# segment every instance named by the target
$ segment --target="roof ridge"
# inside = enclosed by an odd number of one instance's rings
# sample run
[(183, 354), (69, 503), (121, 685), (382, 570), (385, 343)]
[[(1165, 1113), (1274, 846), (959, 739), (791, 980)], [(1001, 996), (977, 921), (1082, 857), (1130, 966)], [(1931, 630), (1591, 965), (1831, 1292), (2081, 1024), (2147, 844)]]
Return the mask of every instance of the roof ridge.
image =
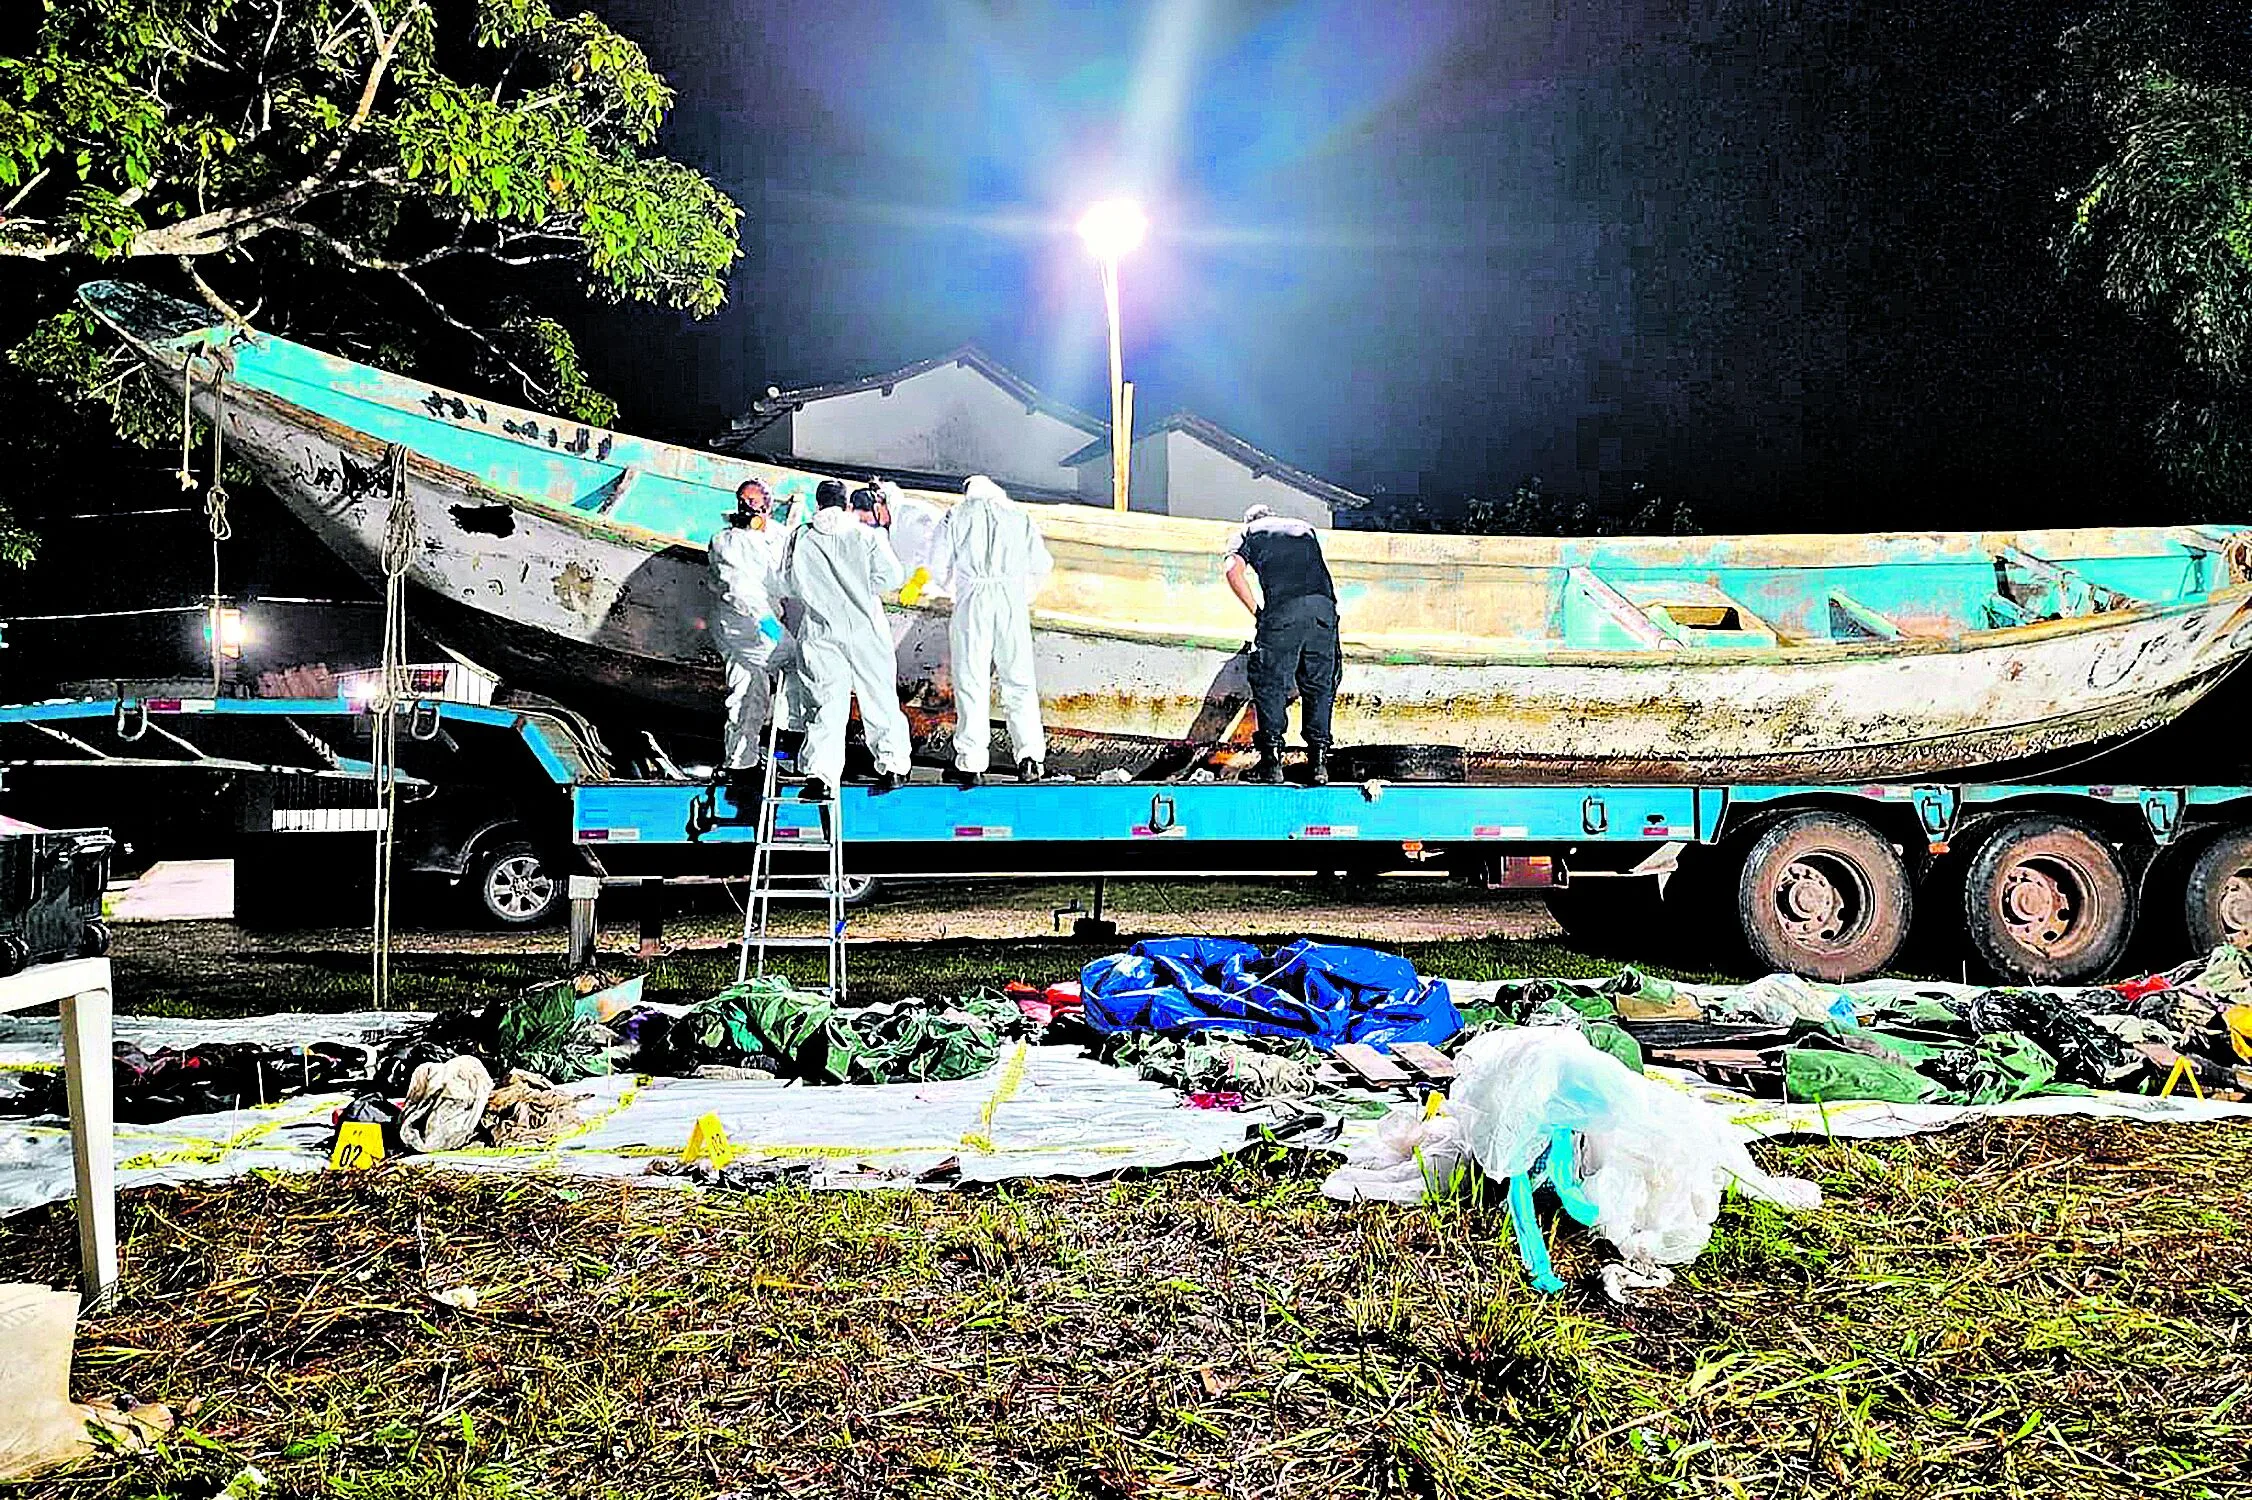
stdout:
[[(1285, 461), (1187, 408), (1175, 408), (1170, 414), (1135, 433), (1133, 442), (1165, 432), (1181, 431), (1250, 469), (1255, 477), (1270, 477), (1334, 505), (1356, 510), (1370, 504), (1369, 499)], [(1062, 460), (1067, 465), (1078, 466), (1110, 452), (1111, 442), (1108, 432)]]
[(772, 386), (741, 415), (730, 420), (726, 437), (745, 437), (771, 424), (777, 418), (812, 401), (882, 389), (954, 364), (972, 369), (1025, 404), (1028, 410), (1043, 412), (1091, 434), (1103, 431), (1103, 424), (1096, 418), (1042, 392), (973, 340), (899, 367), (848, 380), (789, 388)]

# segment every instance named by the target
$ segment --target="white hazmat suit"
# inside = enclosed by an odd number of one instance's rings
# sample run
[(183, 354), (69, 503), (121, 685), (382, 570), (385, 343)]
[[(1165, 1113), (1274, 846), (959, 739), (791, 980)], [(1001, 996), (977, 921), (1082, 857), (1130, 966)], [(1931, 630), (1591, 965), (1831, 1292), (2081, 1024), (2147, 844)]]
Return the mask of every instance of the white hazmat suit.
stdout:
[(1054, 564), (1031, 514), (991, 479), (979, 474), (966, 481), (964, 499), (946, 513), (943, 553), (944, 580), (955, 598), (948, 636), (955, 716), (954, 755), (958, 770), (982, 774), (989, 766), (993, 686), (998, 686), (1014, 756), (1039, 766), (1046, 761), (1046, 744), (1035, 675), (1029, 606)]
[(723, 765), (732, 771), (759, 765), (762, 738), (771, 708), (770, 675), (783, 665), (778, 605), (774, 595), (781, 556), (781, 535), (773, 527), (729, 526), (711, 538), (707, 548), (713, 604), (708, 627), (725, 665), (727, 686)]
[(905, 776), (911, 764), (911, 735), (899, 703), (894, 645), (880, 597), (900, 587), (906, 574), (882, 529), (861, 524), (846, 508), (819, 509), (811, 524), (790, 536), (782, 569), (782, 593), (800, 604), (798, 652), (808, 703), (805, 743), (800, 763), (806, 775), (834, 790), (841, 782), (846, 728), (853, 698), (858, 697), (864, 730), (879, 772)]

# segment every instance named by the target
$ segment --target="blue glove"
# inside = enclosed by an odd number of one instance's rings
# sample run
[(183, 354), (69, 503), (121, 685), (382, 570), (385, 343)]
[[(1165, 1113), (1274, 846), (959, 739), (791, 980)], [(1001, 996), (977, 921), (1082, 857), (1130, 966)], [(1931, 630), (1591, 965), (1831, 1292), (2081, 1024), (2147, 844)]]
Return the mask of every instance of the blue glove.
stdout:
[(769, 640), (778, 644), (782, 640), (783, 630), (779, 621), (772, 616), (762, 616), (758, 622), (758, 630)]

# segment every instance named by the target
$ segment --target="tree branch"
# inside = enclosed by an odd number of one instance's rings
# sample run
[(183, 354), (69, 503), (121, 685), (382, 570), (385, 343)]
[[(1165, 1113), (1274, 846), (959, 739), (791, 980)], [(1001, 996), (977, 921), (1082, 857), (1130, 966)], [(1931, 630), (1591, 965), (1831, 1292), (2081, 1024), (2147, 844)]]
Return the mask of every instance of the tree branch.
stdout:
[(514, 373), (527, 391), (541, 398), (553, 398), (554, 389), (534, 376), (482, 331), (456, 317), (410, 273), (423, 263), (367, 255), (324, 229), (294, 220), (279, 220), (268, 227), (295, 234), (324, 246), (355, 268), (391, 274), (420, 298), (440, 320), (477, 343)]
[(398, 279), (417, 294), (440, 320), (470, 338), (515, 373), (529, 393), (543, 399), (552, 399), (555, 393), (551, 387), (534, 377), (480, 330), (454, 316), (419, 282), (400, 271)]
[(178, 258), (178, 263), (187, 274), (206, 303), (243, 331), (249, 331), (251, 326), (249, 317), (237, 309), (213, 289), (201, 274), (193, 259), (183, 256)]
[(4, 205), (0, 205), (0, 219), (4, 219), (45, 179), (49, 176), (52, 169), (48, 167), (43, 167), (29, 178), (22, 186)]

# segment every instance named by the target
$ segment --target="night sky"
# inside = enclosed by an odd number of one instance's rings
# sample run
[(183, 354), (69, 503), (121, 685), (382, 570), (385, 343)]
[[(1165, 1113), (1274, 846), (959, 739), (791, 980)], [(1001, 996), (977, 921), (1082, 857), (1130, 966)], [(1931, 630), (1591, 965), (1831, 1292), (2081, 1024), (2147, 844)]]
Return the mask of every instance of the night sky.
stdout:
[[(709, 172), (744, 206), (744, 254), (726, 309), (703, 324), (644, 307), (592, 308), (566, 288), (543, 302), (579, 332), (590, 378), (622, 400), (627, 430), (702, 444), (764, 389), (871, 374), (974, 339), (1060, 399), (1105, 408), (1098, 277), (1071, 227), (1089, 200), (1132, 191), (1148, 204), (1153, 236), (1125, 270), (1128, 359), (1145, 422), (1184, 407), (1360, 492), (1423, 496), (1443, 515), (1537, 474), (1562, 509), (1584, 497), (1623, 520), (1634, 484), (1690, 505), (1704, 531), (1851, 530), (2169, 521), (2188, 515), (2160, 482), (2146, 435), (2170, 356), (2057, 269), (2051, 243), (2100, 145), (2057, 99), (2061, 33), (2082, 7), (2048, 0), (1648, 0), (1064, 3), (1060, 0), (609, 0), (604, 15), (644, 44), (679, 95), (662, 147)], [(47, 543), (33, 568), (0, 582), (18, 615), (194, 602), (209, 588), (208, 540), (164, 453), (123, 452), (20, 500)], [(202, 653), (193, 617), (18, 627), (0, 661), (0, 698), (44, 690), (43, 678), (165, 671)], [(224, 561), (225, 590), (242, 597), (367, 598), (367, 592), (276, 503), (248, 493)], [(273, 665), (365, 656), (372, 613), (261, 603)]]
[(1616, 501), (1634, 481), (1694, 502), (1707, 530), (2162, 519), (2169, 513), (2138, 431), (2148, 379), (2130, 330), (2055, 272), (2049, 243), (2090, 145), (2047, 100), (2071, 6), (2022, 0), (1804, 0), (1561, 0), (1545, 7), (1455, 3), (970, 3), (954, 0), (616, 0), (604, 14), (643, 43), (680, 92), (666, 146), (713, 175), (746, 208), (745, 253), (727, 310), (703, 325), (638, 309), (582, 318), (594, 373), (627, 401), (626, 426), (701, 441), (768, 385), (814, 383), (887, 368), (974, 338), (1056, 396), (1101, 411), (1103, 363), (1097, 278), (1070, 225), (1090, 198), (1132, 191), (1149, 205), (1153, 237), (1124, 275), (1129, 368), (1144, 418), (1187, 406), (1348, 487), (1460, 499), (1540, 475), (1553, 490)]

